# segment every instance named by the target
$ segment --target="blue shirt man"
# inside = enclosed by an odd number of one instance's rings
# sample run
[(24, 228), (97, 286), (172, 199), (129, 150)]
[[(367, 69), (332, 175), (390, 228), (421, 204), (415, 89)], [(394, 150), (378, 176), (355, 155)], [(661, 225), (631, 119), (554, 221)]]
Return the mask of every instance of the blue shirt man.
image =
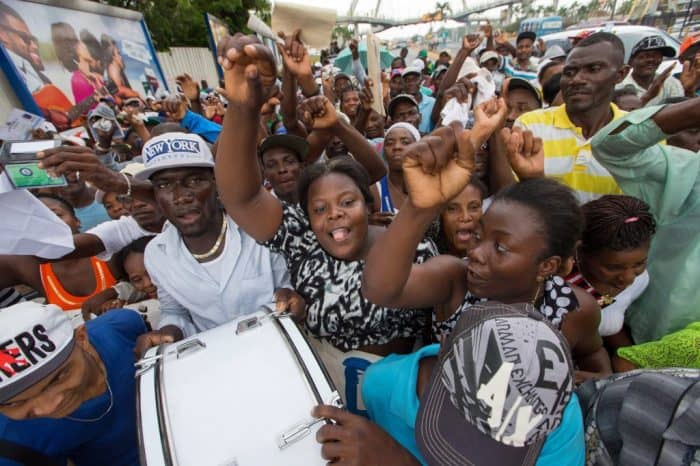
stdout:
[[(0, 439), (32, 450), (57, 464), (65, 464), (69, 458), (76, 466), (135, 466), (139, 464), (136, 424), (133, 349), (137, 337), (147, 330), (139, 314), (129, 310), (114, 310), (73, 331), (70, 321), (56, 306), (45, 306), (34, 303), (22, 303), (3, 310), (0, 314), (0, 339), (3, 343), (0, 352)], [(0, 466), (12, 466), (22, 463), (11, 459), (0, 450)]]

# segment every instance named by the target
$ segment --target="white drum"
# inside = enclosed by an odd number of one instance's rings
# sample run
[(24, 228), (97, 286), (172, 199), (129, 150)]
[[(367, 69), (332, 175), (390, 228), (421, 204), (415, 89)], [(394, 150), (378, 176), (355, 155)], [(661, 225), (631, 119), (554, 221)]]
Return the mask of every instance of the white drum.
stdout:
[(175, 465), (185, 466), (324, 465), (314, 434), (326, 421), (315, 420), (309, 415), (313, 406), (320, 404), (340, 405), (340, 398), (325, 370), (294, 322), (287, 316), (279, 317), (266, 307), (253, 314), (173, 344), (151, 348), (137, 364), (137, 397), (141, 463), (148, 466)]

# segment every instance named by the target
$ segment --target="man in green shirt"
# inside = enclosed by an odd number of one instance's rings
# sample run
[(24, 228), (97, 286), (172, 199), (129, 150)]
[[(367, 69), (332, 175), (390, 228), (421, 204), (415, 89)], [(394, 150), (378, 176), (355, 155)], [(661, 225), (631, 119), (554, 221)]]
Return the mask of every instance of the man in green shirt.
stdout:
[(626, 320), (636, 344), (659, 339), (665, 335), (683, 328), (692, 322), (700, 320), (700, 288), (697, 284), (700, 268), (700, 166), (700, 155), (683, 149), (658, 143), (687, 128), (700, 127), (700, 99), (696, 98), (676, 104), (642, 108), (612, 122), (598, 132), (592, 139), (592, 151), (595, 158), (612, 174), (624, 193), (640, 198), (649, 204), (657, 222), (657, 230), (650, 249), (648, 263), (650, 283), (644, 294), (628, 308)]

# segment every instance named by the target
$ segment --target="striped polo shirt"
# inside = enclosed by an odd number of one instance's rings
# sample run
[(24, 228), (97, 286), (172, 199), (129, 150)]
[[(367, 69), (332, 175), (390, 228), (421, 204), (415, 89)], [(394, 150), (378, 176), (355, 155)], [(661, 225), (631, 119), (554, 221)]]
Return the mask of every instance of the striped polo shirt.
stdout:
[[(610, 173), (598, 162), (594, 158), (591, 151), (590, 139), (585, 139), (580, 128), (570, 121), (564, 104), (560, 106), (525, 113), (516, 120), (515, 125), (531, 131), (537, 137), (543, 140), (545, 160), (545, 175), (558, 180), (573, 189), (580, 203), (584, 203), (598, 198), (607, 194), (622, 194), (621, 190)], [(626, 114), (612, 103), (613, 119), (618, 119)]]

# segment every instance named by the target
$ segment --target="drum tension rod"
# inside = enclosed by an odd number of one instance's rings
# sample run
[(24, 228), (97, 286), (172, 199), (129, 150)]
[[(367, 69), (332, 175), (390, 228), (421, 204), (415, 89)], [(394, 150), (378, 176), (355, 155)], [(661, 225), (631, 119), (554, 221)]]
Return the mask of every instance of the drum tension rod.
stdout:
[(289, 317), (290, 313), (286, 311), (278, 313), (273, 311), (266, 314), (262, 316), (255, 315), (249, 318), (239, 321), (236, 328), (235, 334), (238, 335), (245, 332), (256, 328), (261, 326), (265, 321), (272, 319), (279, 319)]
[(175, 351), (168, 352), (164, 352), (143, 358), (135, 363), (135, 367), (137, 368), (137, 376), (154, 366), (158, 360), (170, 355), (176, 354), (177, 360), (190, 353), (206, 348), (206, 344), (198, 339), (193, 339), (177, 345)]
[(318, 418), (312, 420), (306, 421), (296, 426), (281, 434), (278, 438), (278, 446), (281, 450), (286, 448), (292, 444), (297, 442), (309, 435), (313, 426), (328, 419), (324, 418)]

